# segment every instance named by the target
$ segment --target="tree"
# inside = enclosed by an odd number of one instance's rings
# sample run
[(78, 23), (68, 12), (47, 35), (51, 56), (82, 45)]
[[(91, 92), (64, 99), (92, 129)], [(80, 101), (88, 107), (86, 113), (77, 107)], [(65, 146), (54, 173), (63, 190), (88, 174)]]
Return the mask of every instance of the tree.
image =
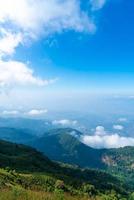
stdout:
[(90, 196), (97, 194), (96, 193), (95, 187), (92, 185), (88, 184), (84, 184), (83, 187), (83, 192), (89, 195)]

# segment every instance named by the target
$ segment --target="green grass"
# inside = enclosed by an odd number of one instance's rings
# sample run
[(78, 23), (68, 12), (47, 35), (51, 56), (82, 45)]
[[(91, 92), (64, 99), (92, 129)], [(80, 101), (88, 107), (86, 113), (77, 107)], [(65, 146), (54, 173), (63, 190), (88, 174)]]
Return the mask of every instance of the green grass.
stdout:
[(59, 180), (48, 175), (43, 174), (39, 173), (33, 173), (25, 174), (23, 173), (19, 174), (12, 170), (8, 171), (3, 169), (0, 169), (0, 200), (129, 200), (128, 196), (124, 198), (116, 192), (114, 190), (100, 192), (101, 191), (96, 190), (94, 186), (89, 184), (86, 184), (81, 187), (77, 188), (74, 187), (74, 185), (67, 185), (61, 180)]
[(40, 191), (35, 191), (27, 190), (20, 188), (14, 188), (11, 190), (1, 190), (0, 193), (0, 200), (89, 200), (89, 198), (80, 196), (79, 197), (77, 196), (69, 196), (71, 195), (64, 193), (66, 194), (61, 194), (51, 193)]

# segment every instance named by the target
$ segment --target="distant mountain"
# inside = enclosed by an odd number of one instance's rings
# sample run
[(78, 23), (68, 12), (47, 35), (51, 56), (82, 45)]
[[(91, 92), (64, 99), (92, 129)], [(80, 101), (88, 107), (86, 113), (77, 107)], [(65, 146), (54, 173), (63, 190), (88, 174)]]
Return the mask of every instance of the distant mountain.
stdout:
[(54, 128), (56, 129), (51, 129), (47, 131), (44, 132), (43, 137), (54, 135), (58, 135), (59, 134), (60, 135), (64, 133), (65, 134), (72, 135), (74, 137), (79, 138), (79, 137), (83, 135), (81, 134), (84, 134), (79, 131), (75, 129), (71, 128)]
[(0, 118), (0, 128), (6, 127), (9, 128), (9, 127), (11, 128), (29, 130), (30, 134), (37, 135), (37, 136), (40, 135), (44, 134), (44, 132), (49, 130), (50, 129), (55, 128), (51, 125), (53, 124), (48, 120), (31, 119), (25, 118), (19, 118), (13, 117), (15, 118)]
[(24, 144), (28, 142), (29, 141), (33, 140), (36, 137), (32, 135), (30, 131), (31, 130), (24, 129), (10, 128), (4, 127), (0, 127), (0, 139), (13, 142)]
[(66, 132), (70, 129), (57, 129), (59, 130), (55, 130), (55, 134), (54, 135), (53, 130), (51, 134), (50, 134), (46, 136), (46, 133), (44, 136), (32, 141), (33, 142), (29, 144), (34, 147), (40, 151), (46, 154), (50, 159), (54, 160), (68, 163), (77, 165), (81, 167), (101, 168), (104, 168), (105, 164), (101, 161), (101, 151), (96, 149), (91, 148), (87, 146), (80, 142), (77, 138), (73, 136), (70, 133)]

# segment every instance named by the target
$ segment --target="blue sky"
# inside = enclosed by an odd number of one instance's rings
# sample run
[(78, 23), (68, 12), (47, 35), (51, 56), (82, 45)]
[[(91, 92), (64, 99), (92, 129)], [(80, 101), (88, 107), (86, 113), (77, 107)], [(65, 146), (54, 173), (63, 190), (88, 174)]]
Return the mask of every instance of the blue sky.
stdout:
[(32, 0), (32, 6), (30, 9), (30, 0), (21, 0), (20, 4), (15, 0), (13, 5), (7, 5), (11, 3), (6, 0), (4, 2), (0, 1), (1, 12), (0, 17), (0, 28), (1, 32), (0, 37), (0, 88), (2, 92), (6, 91), (11, 97), (19, 91), (18, 95), (22, 92), (26, 99), (28, 93), (35, 99), (41, 92), (47, 99), (51, 92), (51, 98), (55, 97), (61, 94), (63, 100), (63, 96), (69, 96), (77, 94), (82, 95), (93, 93), (98, 94), (104, 94), (133, 95), (134, 77), (134, 28), (133, 24), (134, 20), (134, 2), (131, 0), (129, 2), (124, 0), (87, 0), (83, 1), (75, 0), (64, 0), (59, 1), (55, 0), (45, 0), (39, 1)]
[(67, 30), (59, 34), (55, 33), (50, 36), (41, 38), (28, 46), (20, 46), (17, 50), (14, 56), (17, 59), (25, 61), (29, 60), (32, 67), (34, 67), (36, 73), (46, 78), (57, 77), (60, 79), (55, 84), (58, 90), (70, 87), (77, 90), (81, 88), (85, 90), (93, 88), (97, 90), (100, 88), (106, 90), (116, 90), (117, 88), (122, 91), (123, 86), (126, 91), (133, 88), (134, 68), (134, 29), (133, 25), (134, 19), (134, 2), (130, 1), (128, 2), (124, 0), (116, 1), (109, 0), (104, 7), (93, 14), (97, 29), (95, 33), (85, 33), (72, 30)]

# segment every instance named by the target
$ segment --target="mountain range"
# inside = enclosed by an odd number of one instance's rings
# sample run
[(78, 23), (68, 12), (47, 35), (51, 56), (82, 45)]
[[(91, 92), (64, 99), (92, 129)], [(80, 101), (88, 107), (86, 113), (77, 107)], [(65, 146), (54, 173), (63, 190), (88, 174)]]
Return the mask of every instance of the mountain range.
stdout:
[[(15, 170), (17, 173), (26, 174), (29, 176), (28, 174), (33, 174), (45, 175), (54, 179), (63, 179), (66, 184), (71, 185), (75, 188), (77, 188), (81, 187), (83, 183), (89, 183), (95, 186), (96, 189), (100, 191), (105, 190), (111, 190), (113, 189), (119, 193), (127, 193), (125, 184), (122, 182), (117, 178), (105, 172), (100, 171), (96, 170), (86, 169), (80, 169), (80, 168), (58, 163), (52, 161), (46, 156), (35, 149), (27, 146), (9, 142), (2, 140), (0, 140), (0, 169), (3, 169), (4, 169), (8, 172), (11, 171), (13, 176), (15, 177), (11, 178), (16, 180), (9, 180), (9, 174), (4, 181), (5, 184), (7, 180), (8, 181), (13, 181), (9, 183), (14, 185), (14, 181), (17, 181), (16, 179), (17, 175), (11, 170)], [(0, 182), (3, 174), (0, 170)], [(23, 178), (21, 181), (19, 180), (19, 184), (22, 183)], [(101, 181), (103, 178), (103, 182)]]
[(44, 130), (44, 134), (35, 135), (30, 129), (22, 127), (20, 128), (0, 127), (0, 139), (21, 144), (29, 145), (34, 148), (41, 152), (45, 155), (52, 160), (69, 164), (83, 168), (88, 168), (92, 169), (103, 170), (113, 175), (113, 174), (119, 177), (120, 179), (124, 179), (127, 184), (133, 188), (134, 182), (134, 147), (128, 147), (112, 149), (95, 149), (88, 146), (82, 143), (79, 138), (81, 137), (82, 133), (74, 129), (70, 128), (64, 128), (50, 129)]

